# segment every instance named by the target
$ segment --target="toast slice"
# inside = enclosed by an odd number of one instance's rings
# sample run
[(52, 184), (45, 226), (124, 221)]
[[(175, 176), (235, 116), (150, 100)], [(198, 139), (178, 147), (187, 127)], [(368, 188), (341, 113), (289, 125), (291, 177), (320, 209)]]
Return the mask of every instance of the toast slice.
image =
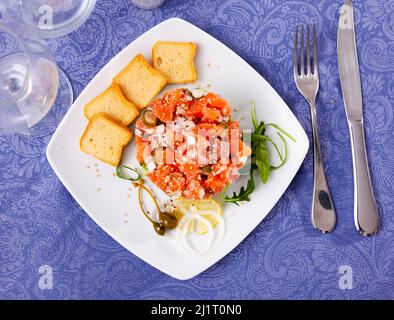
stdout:
[(131, 102), (127, 100), (123, 93), (121, 89), (117, 84), (113, 84), (102, 93), (86, 105), (84, 109), (84, 113), (86, 117), (90, 120), (94, 115), (98, 113), (103, 112), (107, 114), (114, 119), (126, 126), (127, 126), (139, 115), (139, 110), (137, 106)]
[(159, 71), (155, 70), (145, 59), (142, 54), (138, 54), (119, 74), (114, 77), (113, 82), (114, 84), (118, 84), (126, 98), (136, 104), (140, 108), (146, 107), (153, 98), (157, 95), (167, 82), (167, 78)]
[(123, 149), (132, 138), (132, 133), (130, 129), (110, 117), (106, 114), (102, 112), (94, 115), (89, 122), (87, 127), (80, 140), (80, 150), (93, 156), (98, 159), (117, 167), (121, 159)]
[(197, 46), (195, 43), (187, 42), (169, 42), (157, 41), (152, 49), (152, 64), (154, 68), (162, 72), (168, 79), (168, 83), (177, 83), (182, 84), (197, 81), (197, 72), (194, 65), (194, 60), (196, 52)]

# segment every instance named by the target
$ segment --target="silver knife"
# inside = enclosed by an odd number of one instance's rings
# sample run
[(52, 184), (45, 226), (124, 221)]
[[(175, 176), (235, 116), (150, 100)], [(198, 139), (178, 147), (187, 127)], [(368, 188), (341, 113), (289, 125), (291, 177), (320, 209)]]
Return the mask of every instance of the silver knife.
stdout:
[(379, 223), (379, 217), (370, 177), (365, 142), (363, 122), (363, 113), (361, 83), (357, 52), (354, 23), (353, 6), (351, 0), (345, 0), (343, 5), (340, 10), (340, 16), (338, 28), (338, 60), (340, 79), (345, 108), (350, 131), (352, 150), (354, 181), (354, 217), (356, 228), (362, 235), (367, 236), (373, 235), (377, 232)]

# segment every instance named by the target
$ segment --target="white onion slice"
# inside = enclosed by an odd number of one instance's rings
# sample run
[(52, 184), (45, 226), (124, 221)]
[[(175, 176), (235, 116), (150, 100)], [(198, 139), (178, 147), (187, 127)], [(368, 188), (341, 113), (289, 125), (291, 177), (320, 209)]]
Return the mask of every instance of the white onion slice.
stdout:
[[(213, 228), (210, 222), (206, 219), (202, 217), (198, 214), (193, 213), (189, 213), (183, 217), (180, 222), (177, 229), (177, 234), (181, 244), (184, 249), (190, 253), (197, 255), (201, 255), (207, 252), (211, 248), (214, 237), (214, 233)], [(190, 223), (195, 220), (196, 220), (204, 224), (207, 228), (208, 243), (207, 247), (201, 250), (197, 250), (190, 245), (187, 240), (188, 230)], [(180, 240), (179, 238), (180, 235)]]
[(225, 221), (223, 217), (219, 214), (215, 212), (212, 212), (211, 215), (215, 217), (218, 221), (218, 222), (215, 229), (217, 230), (216, 237), (216, 238), (210, 249), (210, 250), (214, 250), (219, 246), (223, 239), (225, 234)]
[(190, 208), (192, 209), (193, 213), (198, 215), (202, 217), (203, 218), (202, 216), (206, 215), (210, 215), (215, 217), (218, 221), (217, 225), (216, 226), (218, 231), (215, 243), (215, 246), (212, 247), (215, 248), (220, 244), (224, 237), (225, 231), (225, 221), (222, 215), (221, 215), (214, 211), (205, 210), (201, 210), (197, 211), (194, 207)]
[[(177, 237), (178, 242), (184, 250), (195, 255), (202, 255), (207, 253), (218, 246), (224, 237), (225, 229), (225, 221), (223, 217), (217, 213), (213, 211), (202, 211), (198, 212), (195, 208), (191, 207), (190, 212), (186, 212), (182, 218), (179, 223), (176, 231)], [(188, 234), (189, 226), (195, 219), (206, 226), (207, 230), (206, 236), (208, 237), (208, 244), (203, 250), (198, 250), (191, 246), (188, 241)], [(215, 238), (215, 232), (212, 226), (210, 221), (203, 217), (203, 215), (209, 215), (213, 216), (218, 220), (217, 227), (218, 231)]]

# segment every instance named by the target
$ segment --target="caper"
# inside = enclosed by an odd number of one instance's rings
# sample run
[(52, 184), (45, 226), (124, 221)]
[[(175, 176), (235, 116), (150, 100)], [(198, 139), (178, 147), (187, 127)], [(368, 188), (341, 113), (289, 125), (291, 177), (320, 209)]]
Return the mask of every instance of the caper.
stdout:
[(177, 227), (178, 223), (178, 221), (176, 217), (172, 214), (167, 212), (160, 212), (159, 215), (160, 222), (165, 228), (170, 229), (174, 229)]
[(160, 223), (156, 222), (153, 222), (153, 226), (155, 231), (158, 235), (163, 236), (165, 234), (165, 230), (164, 226)]
[(208, 165), (206, 166), (204, 166), (201, 170), (202, 174), (205, 175), (209, 175), (212, 171), (212, 167)]

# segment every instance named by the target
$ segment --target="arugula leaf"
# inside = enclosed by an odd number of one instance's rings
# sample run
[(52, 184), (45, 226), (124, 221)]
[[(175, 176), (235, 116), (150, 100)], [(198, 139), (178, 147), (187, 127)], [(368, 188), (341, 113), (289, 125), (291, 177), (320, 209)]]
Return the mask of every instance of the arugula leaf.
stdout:
[(260, 146), (256, 155), (255, 163), (258, 168), (259, 174), (262, 182), (265, 183), (267, 182), (269, 177), (270, 171), (270, 162), (268, 150), (266, 148), (265, 144), (262, 144), (262, 146)]
[(253, 192), (255, 190), (254, 171), (254, 167), (252, 166), (249, 174), (249, 178), (246, 187), (242, 186), (238, 194), (238, 196), (234, 191), (232, 197), (226, 195), (227, 188), (228, 190), (229, 185), (224, 189), (221, 195), (223, 201), (229, 203), (233, 203), (239, 206), (238, 202), (243, 201), (250, 201), (250, 197), (249, 197)]
[[(255, 189), (254, 170), (258, 170), (261, 181), (265, 184), (269, 178), (270, 172), (283, 166), (287, 159), (287, 153), (288, 153), (286, 141), (284, 137), (285, 136), (295, 142), (297, 141), (289, 134), (277, 125), (273, 123), (266, 124), (263, 122), (258, 123), (255, 111), (255, 105), (253, 100), (251, 103), (251, 108), (252, 122), (255, 130), (251, 136), (251, 146), (252, 148), (250, 176), (246, 186), (241, 188), (238, 194), (234, 192), (232, 197), (226, 196), (227, 186), (222, 194), (222, 199), (226, 202), (234, 203), (239, 206), (238, 202), (243, 201), (250, 201), (250, 195)], [(276, 129), (279, 137), (283, 143), (284, 147), (284, 156), (281, 152), (275, 141), (270, 137), (266, 135), (266, 128), (271, 126)], [(269, 151), (267, 145), (268, 142), (272, 144), (279, 157), (281, 162), (275, 166), (271, 164)]]
[(269, 169), (270, 167), (268, 150), (267, 149), (264, 140), (255, 139), (252, 134), (252, 149), (254, 150), (254, 154), (252, 156), (252, 161), (257, 167), (259, 174), (260, 177), (264, 184), (268, 179), (269, 175)]

